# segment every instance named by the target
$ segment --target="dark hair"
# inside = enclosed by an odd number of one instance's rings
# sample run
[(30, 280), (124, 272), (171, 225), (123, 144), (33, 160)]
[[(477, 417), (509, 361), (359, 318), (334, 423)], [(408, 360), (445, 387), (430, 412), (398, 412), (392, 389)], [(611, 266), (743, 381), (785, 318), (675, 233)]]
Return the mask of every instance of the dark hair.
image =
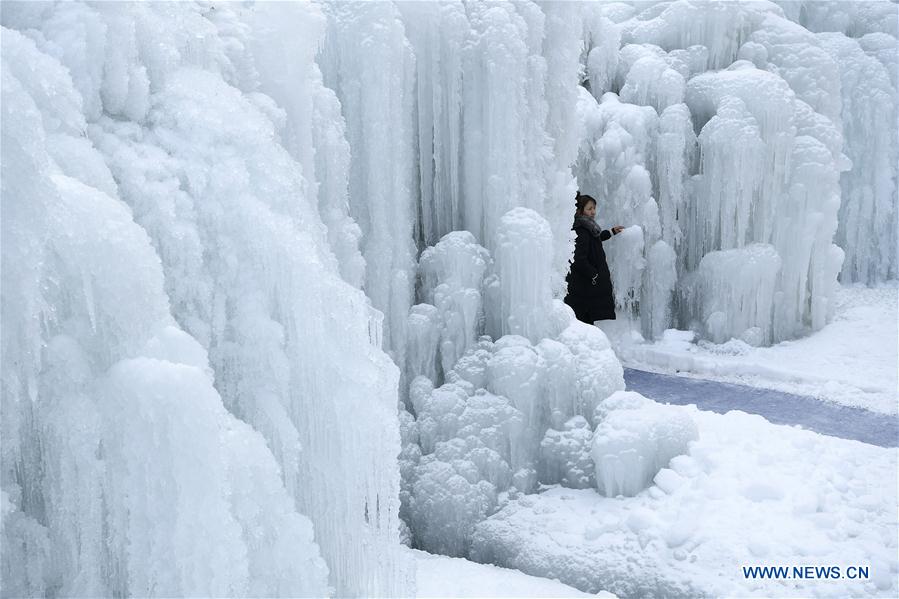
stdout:
[(596, 201), (591, 195), (582, 194), (578, 191), (576, 194), (576, 214), (583, 214), (583, 212), (589, 203), (591, 202), (595, 205), (597, 205)]

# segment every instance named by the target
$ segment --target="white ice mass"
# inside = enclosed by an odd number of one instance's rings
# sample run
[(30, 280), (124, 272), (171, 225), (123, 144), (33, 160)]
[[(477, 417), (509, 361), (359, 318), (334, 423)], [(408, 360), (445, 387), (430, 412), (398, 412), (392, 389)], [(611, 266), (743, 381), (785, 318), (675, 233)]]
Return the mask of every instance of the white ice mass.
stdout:
[[(897, 278), (897, 4), (888, 1), (434, 2), (12, 2), (2, 2), (2, 451), (0, 455), (2, 596), (405, 596), (415, 594), (415, 560), (401, 542), (429, 551), (516, 564), (499, 529), (529, 495), (549, 484), (626, 497), (676, 485), (699, 437), (694, 414), (624, 392), (623, 370), (605, 332), (576, 320), (564, 302), (576, 189), (596, 197), (600, 225), (627, 227), (606, 244), (620, 329), (633, 339), (662, 340), (670, 329), (692, 330), (703, 342), (768, 346), (822, 329), (833, 316), (839, 283), (873, 285)], [(632, 533), (641, 539), (657, 531), (634, 516)], [(876, 590), (897, 590), (878, 578)]]

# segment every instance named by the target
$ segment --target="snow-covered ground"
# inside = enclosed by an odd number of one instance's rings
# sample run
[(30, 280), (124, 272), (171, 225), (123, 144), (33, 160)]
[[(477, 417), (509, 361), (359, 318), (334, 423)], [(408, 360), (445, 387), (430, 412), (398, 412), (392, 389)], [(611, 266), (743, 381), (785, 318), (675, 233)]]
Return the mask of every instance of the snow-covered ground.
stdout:
[(899, 290), (895, 281), (876, 287), (844, 287), (837, 291), (834, 320), (822, 329), (804, 338), (782, 342), (773, 346), (756, 348), (736, 339), (718, 345), (705, 342), (693, 343), (691, 332), (668, 330), (660, 342), (619, 347), (617, 351), (625, 366), (641, 369), (740, 383), (809, 396), (842, 404), (893, 414), (897, 412), (897, 301)]
[[(692, 444), (688, 455), (675, 457), (655, 478), (654, 486), (632, 498), (605, 498), (592, 489), (579, 490), (556, 488), (514, 501), (475, 529), (471, 558), (559, 580), (588, 592), (605, 589), (622, 597), (775, 596), (897, 596), (897, 451), (830, 437), (787, 426), (772, 425), (760, 417), (734, 411), (722, 416), (688, 407), (700, 430), (700, 439)], [(761, 580), (744, 578), (742, 566), (808, 566), (839, 566), (844, 576), (849, 566), (869, 566), (868, 580)]]
[(489, 564), (479, 564), (465, 559), (442, 556), (412, 549), (417, 569), (417, 577), (416, 588), (418, 597), (584, 597), (595, 596), (607, 598), (615, 598), (613, 594), (602, 592), (594, 596), (557, 581), (528, 575), (516, 570), (494, 566)]

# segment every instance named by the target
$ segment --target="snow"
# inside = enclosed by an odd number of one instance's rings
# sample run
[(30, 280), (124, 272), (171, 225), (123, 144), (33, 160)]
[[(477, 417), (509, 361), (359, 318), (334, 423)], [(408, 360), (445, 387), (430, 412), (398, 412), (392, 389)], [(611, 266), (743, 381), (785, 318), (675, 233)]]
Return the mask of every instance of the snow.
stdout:
[(480, 564), (463, 559), (436, 555), (420, 551), (412, 550), (417, 568), (417, 597), (596, 597), (612, 599), (616, 596), (604, 591), (595, 595), (582, 592), (574, 588), (556, 581), (524, 574), (516, 570), (498, 567), (487, 564)]
[(815, 397), (824, 400), (895, 415), (899, 407), (897, 392), (897, 299), (899, 295), (896, 283), (874, 287), (846, 286), (837, 291), (834, 321), (819, 331), (803, 338), (780, 343), (770, 347), (754, 347), (742, 339), (730, 339), (720, 344), (693, 343), (693, 332), (668, 330), (659, 342), (648, 344), (627, 344), (618, 351), (626, 366), (739, 383)]
[[(593, 491), (556, 488), (515, 500), (476, 528), (471, 558), (562, 581), (590, 593), (603, 588), (621, 596), (895, 596), (898, 569), (896, 523), (897, 451), (768, 423), (760, 417), (737, 412), (720, 415), (700, 411), (691, 406), (684, 409), (699, 427), (699, 439), (690, 444), (689, 454), (678, 456), (656, 474), (653, 486), (632, 498), (605, 498)], [(795, 565), (870, 565), (871, 580), (745, 580), (742, 565)]]

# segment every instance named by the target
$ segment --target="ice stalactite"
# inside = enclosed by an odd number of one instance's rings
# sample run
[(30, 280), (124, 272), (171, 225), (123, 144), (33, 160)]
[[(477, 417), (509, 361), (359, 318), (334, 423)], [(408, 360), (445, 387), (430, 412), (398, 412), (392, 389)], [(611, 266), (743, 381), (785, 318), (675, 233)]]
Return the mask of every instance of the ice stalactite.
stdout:
[(896, 137), (881, 124), (895, 120), (896, 100), (895, 64), (896, 44), (895, 32), (896, 6), (887, 2), (841, 3), (798, 3), (783, 4), (786, 15), (814, 31), (830, 31), (816, 35), (803, 27), (778, 18), (769, 17), (741, 49), (740, 56), (749, 58), (759, 67), (779, 74), (814, 112), (837, 125), (837, 131), (829, 131), (825, 123), (815, 125), (812, 135), (831, 149), (838, 169), (843, 172), (840, 180), (842, 195), (836, 241), (846, 255), (841, 274), (841, 281), (871, 283), (896, 277), (896, 174)]
[[(396, 5), (327, 7), (329, 31), (319, 59), (326, 83), (338, 93), (357, 170), (351, 172), (350, 195), (351, 212), (363, 229), (362, 246), (370, 272), (375, 263), (386, 263), (391, 247), (397, 274), (408, 253), (406, 229), (399, 231), (402, 209), (420, 225), (413, 234), (422, 247), (430, 247), (452, 230), (466, 229), (491, 252), (501, 217), (513, 207), (528, 207), (547, 217), (555, 245), (550, 286), (557, 295), (564, 292), (564, 276), (571, 250), (570, 216), (575, 183), (569, 167), (576, 157), (578, 140), (575, 106), (580, 69), (580, 5), (512, 3), (490, 5), (453, 3), (400, 3)], [(407, 316), (389, 307), (379, 291), (389, 276), (369, 272), (365, 290), (385, 315), (386, 330), (398, 333), (386, 336), (387, 349), (403, 364), (401, 332)], [(378, 188), (353, 182), (379, 173), (394, 172), (401, 181), (410, 172), (417, 176), (417, 184), (409, 188), (413, 202), (406, 206), (406, 193), (379, 196)], [(402, 106), (401, 114), (413, 116), (408, 123), (399, 116), (391, 116), (390, 138), (398, 140), (410, 131), (409, 154), (386, 151), (377, 129), (384, 119), (374, 112), (377, 106)], [(381, 207), (393, 210), (390, 224), (369, 222)], [(395, 80), (393, 85), (365, 78), (387, 71)], [(359, 37), (379, 51), (360, 50)], [(377, 57), (378, 67), (367, 66)]]
[(695, 188), (697, 198), (689, 207), (690, 212), (689, 225), (685, 233), (687, 251), (687, 268), (692, 271), (697, 268), (701, 259), (710, 251), (741, 247), (749, 240), (759, 237), (766, 241), (763, 231), (750, 231), (750, 214), (757, 214), (755, 221), (760, 227), (766, 219), (754, 205), (762, 190), (762, 178), (765, 172), (765, 142), (762, 138), (757, 121), (739, 98), (728, 96), (721, 101), (716, 113), (703, 128), (698, 140), (701, 150), (700, 175)]
[[(775, 279), (765, 292), (770, 294), (770, 312), (756, 311), (757, 320), (746, 328), (763, 332), (761, 343), (771, 343), (820, 328), (828, 320), (836, 281), (828, 279), (839, 269), (841, 251), (832, 244), (837, 225), (838, 174), (848, 168), (852, 144), (844, 134), (847, 109), (840, 99), (839, 62), (823, 40), (829, 34), (816, 35), (785, 19), (775, 4), (678, 2), (659, 4), (637, 12), (601, 5), (584, 17), (592, 28), (620, 30), (622, 45), (615, 61), (604, 57), (602, 64), (616, 64), (616, 73), (605, 86), (621, 94), (602, 94), (597, 105), (583, 95), (579, 107), (585, 131), (577, 169), (581, 190), (597, 196), (600, 223), (638, 224), (644, 231), (644, 245), (637, 253), (647, 260), (643, 278), (616, 279), (616, 304), (625, 315), (640, 317), (644, 336), (659, 336), (668, 323), (710, 334), (707, 314), (695, 295), (717, 291), (700, 282), (699, 264), (709, 253), (741, 248), (751, 243), (770, 245), (781, 259)], [(860, 177), (872, 179), (874, 170), (883, 182), (879, 212), (890, 227), (890, 168), (881, 163)], [(606, 251), (615, 270), (635, 267), (624, 264), (627, 244), (613, 238)], [(859, 211), (863, 201), (846, 202), (848, 189), (865, 189), (849, 172), (843, 179), (843, 211)], [(742, 336), (735, 307), (721, 312), (728, 323), (719, 335)], [(892, 249), (890, 233), (883, 229), (872, 237), (880, 242)], [(589, 36), (588, 71), (591, 52), (610, 53)], [(890, 155), (889, 136), (882, 135), (881, 153)], [(644, 264), (636, 254), (625, 261), (631, 265)], [(857, 220), (840, 217), (841, 230)], [(859, 97), (889, 97), (885, 94), (860, 92)], [(672, 84), (652, 87), (668, 76)], [(877, 258), (865, 256), (863, 263), (872, 264)]]
[(570, 167), (576, 162), (580, 139), (576, 106), (578, 101), (582, 67), (578, 59), (583, 47), (583, 4), (571, 2), (546, 2), (539, 5), (545, 14), (543, 46), (542, 54), (546, 62), (546, 76), (545, 91), (547, 110), (545, 131), (552, 141), (551, 156), (546, 167), (546, 193), (542, 213), (548, 222), (552, 233), (554, 254), (551, 273), (551, 290), (555, 297), (562, 297), (566, 291), (565, 275), (573, 248), (570, 220), (574, 203), (572, 197), (576, 191), (576, 181)]
[[(703, 216), (709, 207), (722, 206), (732, 213), (720, 213), (719, 218), (699, 218), (696, 222), (711, 223), (713, 229), (688, 236), (688, 243), (702, 243), (704, 248), (688, 252), (688, 269), (709, 250), (730, 250), (751, 243), (770, 244), (777, 253), (782, 269), (773, 287), (745, 290), (748, 294), (771, 293), (772, 312), (756, 311), (757, 321), (747, 328), (760, 328), (764, 344), (792, 337), (804, 330), (823, 325), (825, 318), (817, 312), (829, 303), (835, 285), (820, 285), (821, 277), (839, 270), (839, 254), (829, 248), (836, 228), (839, 160), (825, 143), (833, 132), (824, 122), (820, 128), (807, 122), (808, 107), (794, 98), (783, 78), (738, 62), (726, 71), (695, 77), (688, 88), (688, 104), (701, 123), (711, 106), (717, 105), (717, 116), (708, 121), (700, 135), (701, 160), (695, 207)], [(742, 335), (737, 313), (731, 310), (727, 334), (736, 337)], [(726, 137), (751, 136), (734, 147)], [(737, 201), (731, 208), (710, 199), (719, 198)], [(715, 141), (727, 125), (739, 129)], [(711, 314), (704, 312), (700, 319), (707, 322)], [(809, 133), (824, 138), (823, 143)], [(758, 93), (762, 85), (767, 93)], [(810, 280), (820, 281), (811, 287)]]
[[(313, 539), (312, 523), (296, 509), (279, 476), (279, 469), (261, 436), (226, 412), (214, 387), (205, 349), (175, 324), (163, 285), (163, 269), (150, 239), (121, 201), (103, 157), (82, 134), (87, 128), (81, 100), (67, 69), (15, 30), (3, 30), (3, 435), (3, 596), (202, 595), (318, 595), (327, 592), (327, 568)], [(50, 152), (51, 145), (77, 148), (78, 152)], [(289, 547), (291, 560), (281, 555)]]
[[(275, 101), (284, 114), (279, 133), (284, 146), (301, 165), (309, 194), (318, 198), (319, 213), (328, 230), (330, 246), (338, 259), (341, 275), (351, 285), (361, 288), (365, 273), (365, 263), (358, 249), (361, 232), (358, 226), (348, 215), (348, 176), (350, 165), (350, 149), (346, 139), (346, 125), (341, 113), (340, 104), (332, 90), (324, 86), (318, 65), (313, 61), (318, 42), (324, 36), (326, 21), (320, 12), (311, 10), (300, 11), (288, 5), (275, 5), (251, 12), (250, 20), (255, 70), (258, 74), (259, 90)], [(294, 31), (309, 31), (308, 35), (296, 36)], [(292, 60), (284, 61), (282, 56), (290, 56)]]
[[(841, 176), (842, 196), (836, 242), (846, 254), (841, 276), (842, 281), (870, 283), (896, 278), (899, 273), (897, 258), (897, 219), (899, 215), (897, 208), (897, 141), (895, 130), (897, 107), (896, 89), (890, 79), (889, 71), (875, 58), (866, 54), (857, 41), (838, 33), (822, 33), (817, 37), (839, 66), (842, 96), (842, 123), (845, 151), (852, 163), (852, 168)], [(895, 53), (896, 43), (893, 37), (892, 46)]]
[[(582, 14), (584, 19), (584, 46), (586, 54), (581, 59), (584, 64), (584, 70), (585, 82), (589, 87), (590, 92), (597, 98), (601, 98), (604, 93), (618, 89), (615, 83), (619, 59), (619, 51), (621, 44), (621, 32), (620, 27), (601, 12), (584, 10)], [(626, 7), (622, 3), (617, 7)]]
[(415, 54), (415, 95), (418, 162), (420, 219), (421, 223), (420, 240), (426, 246), (434, 245), (443, 235), (461, 228), (462, 215), (461, 162), (462, 126), (463, 52), (471, 28), (462, 2), (399, 2), (398, 6), (407, 25), (406, 33)]
[(405, 324), (414, 293), (414, 224), (417, 220), (413, 151), (415, 104), (413, 100), (414, 56), (406, 38), (400, 12), (393, 3), (357, 3), (323, 4), (328, 18), (327, 34), (318, 59), (327, 85), (337, 93), (346, 123), (346, 133), (352, 157), (349, 173), (349, 194), (350, 214), (362, 229), (361, 247), (366, 264), (364, 289), (374, 306), (385, 315), (384, 346), (398, 364), (404, 363)]
[[(398, 371), (377, 345), (377, 314), (361, 291), (347, 284), (361, 274), (353, 224), (342, 207), (348, 154), (339, 123), (322, 122), (336, 114), (336, 100), (323, 86), (311, 58), (315, 42), (297, 41), (287, 82), (265, 66), (277, 44), (304, 29), (312, 40), (322, 33), (324, 18), (313, 5), (263, 5), (235, 10), (227, 6), (108, 3), (93, 8), (78, 4), (3, 7), (4, 22), (27, 30), (42, 51), (58, 56), (71, 73), (78, 93), (53, 97), (33, 86), (53, 144), (46, 144), (62, 176), (79, 180), (111, 198), (131, 227), (96, 223), (88, 229), (116, 239), (144, 238), (151, 256), (130, 260), (128, 276), (91, 274), (64, 282), (65, 296), (44, 301), (72, 303), (83, 291), (87, 313), (65, 321), (65, 332), (77, 342), (113, 354), (92, 365), (98, 378), (120, 358), (132, 361), (109, 372), (110, 383), (86, 389), (87, 398), (125, 398), (158, 425), (158, 435), (186, 448), (193, 469), (210, 479), (196, 487), (214, 499), (177, 494), (196, 485), (175, 481), (164, 494), (134, 493), (142, 504), (129, 510), (148, 519), (124, 530), (100, 562), (115, 587), (64, 589), (67, 594), (109, 594), (324, 595), (326, 569), (337, 594), (398, 595), (408, 593), (411, 575), (399, 545), (399, 472), (394, 458), (401, 447), (396, 418)], [(141, 344), (154, 335), (135, 331), (121, 351), (115, 337), (86, 338), (113, 313), (117, 298), (97, 300), (98, 292), (117, 278), (146, 285), (129, 293), (135, 298), (162, 298), (151, 306), (128, 304), (134, 325), (174, 323), (168, 313), (203, 346), (163, 340), (164, 351), (143, 352)], [(154, 359), (181, 363), (199, 352), (187, 365), (204, 370), (207, 351), (216, 389), (203, 389), (200, 379), (155, 365)], [(167, 509), (180, 516), (172, 523), (171, 546), (141, 537)], [(220, 423), (192, 439), (171, 416), (154, 415), (158, 409), (177, 409), (186, 400), (184, 422)], [(162, 462), (134, 480), (152, 490), (168, 466), (178, 478), (191, 469)], [(128, 459), (139, 449), (128, 444), (138, 431), (103, 442)], [(4, 478), (6, 504), (40, 515)], [(26, 53), (27, 60), (4, 62), (4, 71), (31, 82), (33, 74), (18, 69), (37, 60)], [(214, 418), (216, 400), (261, 433), (269, 447), (222, 411)], [(148, 543), (148, 553), (124, 558), (127, 543)], [(64, 137), (49, 106), (68, 112)], [(379, 432), (377, 436), (351, 425), (360, 416)], [(50, 467), (52, 456), (34, 456), (32, 468)], [(105, 31), (115, 34), (79, 38), (66, 32)], [(4, 59), (28, 51), (18, 44), (4, 49)], [(166, 395), (173, 403), (154, 405), (147, 393)], [(64, 193), (88, 197), (66, 182)], [(81, 115), (81, 97), (88, 98), (86, 123)], [(125, 467), (100, 454), (99, 463)], [(44, 414), (28, 415), (41, 428)], [(326, 176), (328, 185), (315, 185), (316, 175)], [(210, 518), (219, 537), (205, 531)], [(117, 422), (118, 430), (131, 431), (129, 422)], [(4, 370), (4, 385), (18, 378)], [(42, 334), (36, 330), (28, 342), (39, 343)], [(267, 506), (257, 515), (249, 508), (255, 504)], [(159, 578), (155, 590), (141, 588)], [(4, 187), (4, 205), (13, 198)]]
[[(483, 329), (485, 307), (482, 290), (485, 275), (492, 266), (492, 261), (486, 249), (477, 244), (472, 234), (466, 231), (456, 231), (446, 235), (436, 245), (425, 250), (420, 258), (421, 286), (423, 298), (429, 303), (416, 306), (412, 314), (422, 315), (426, 313), (426, 306), (433, 306), (437, 309), (435, 322), (439, 352), (439, 369), (423, 368), (408, 374), (413, 377), (428, 371), (435, 375), (430, 377), (432, 381), (438, 382), (443, 373), (449, 372), (461, 356), (477, 342), (478, 336)], [(420, 332), (410, 330), (410, 340), (417, 339), (415, 345), (424, 350)], [(420, 330), (427, 335), (433, 335), (431, 327), (425, 327)], [(411, 359), (422, 360), (423, 354)], [(409, 317), (417, 320), (422, 316)]]
[(779, 10), (772, 4), (741, 2), (719, 2), (712, 0), (680, 0), (669, 3), (661, 3), (647, 9), (636, 18), (630, 19), (622, 24), (622, 43), (650, 43), (666, 51), (685, 49), (691, 46), (704, 46), (708, 53), (707, 69), (720, 69), (729, 66), (736, 58), (740, 47), (768, 14)]
[(535, 84), (542, 82), (543, 72), (535, 83), (530, 69), (529, 24), (513, 4), (478, 4), (466, 5), (471, 26), (470, 40), (464, 51), (463, 68), (466, 74), (463, 96), (464, 111), (462, 172), (463, 190), (463, 226), (492, 252), (495, 232), (504, 213), (517, 206), (542, 208), (545, 191), (542, 168), (537, 172), (527, 167), (526, 147), (537, 133), (533, 129), (538, 128), (542, 134), (543, 122), (530, 112), (528, 80)]

